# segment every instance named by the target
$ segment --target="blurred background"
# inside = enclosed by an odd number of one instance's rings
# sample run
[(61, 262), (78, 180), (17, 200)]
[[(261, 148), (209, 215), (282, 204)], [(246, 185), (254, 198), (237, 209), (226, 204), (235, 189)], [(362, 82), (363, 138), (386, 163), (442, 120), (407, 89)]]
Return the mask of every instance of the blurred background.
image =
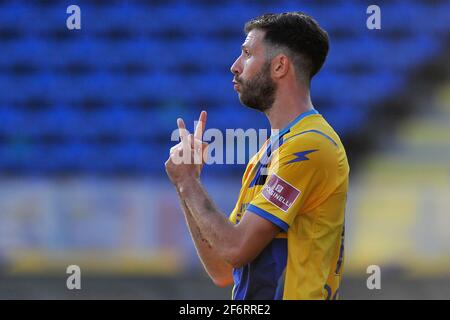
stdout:
[[(202, 270), (179, 207), (175, 191), (166, 178), (164, 167), (177, 117), (183, 117), (191, 130), (200, 110), (208, 110), (208, 128), (269, 128), (265, 116), (241, 106), (231, 84), (230, 66), (240, 53), (240, 46), (244, 39), (243, 27), (246, 20), (267, 12), (303, 11), (311, 15), (329, 32), (331, 45), (327, 62), (312, 84), (313, 103), (342, 137), (351, 165), (351, 178), (346, 217), (346, 261), (341, 293), (343, 299), (450, 299), (450, 2), (441, 0), (344, 1), (186, 0), (87, 1), (25, 0), (0, 0), (0, 299), (75, 299), (79, 298), (166, 299), (230, 299), (231, 288), (217, 289)], [(204, 168), (203, 178), (206, 188), (226, 216), (230, 213), (237, 199), (244, 165), (209, 165)], [(82, 269), (81, 291), (66, 289), (66, 268), (74, 263)], [(81, 7), (81, 30), (66, 29), (67, 7), (75, 3)], [(366, 7), (375, 3), (381, 7), (381, 30), (368, 30)], [(366, 268), (370, 265), (379, 265), (382, 273), (381, 290), (368, 290)]]

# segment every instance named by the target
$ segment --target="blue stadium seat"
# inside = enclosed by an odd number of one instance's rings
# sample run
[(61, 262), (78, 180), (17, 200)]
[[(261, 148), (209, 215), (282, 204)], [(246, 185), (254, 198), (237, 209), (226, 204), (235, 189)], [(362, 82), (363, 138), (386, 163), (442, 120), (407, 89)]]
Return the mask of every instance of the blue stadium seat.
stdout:
[[(182, 0), (156, 3), (139, 1), (110, 4), (82, 1), (82, 30), (73, 34), (65, 29), (65, 8), (54, 2), (32, 4), (24, 1), (0, 1), (0, 35), (2, 43), (0, 54), (0, 117), (3, 121), (0, 131), (4, 143), (0, 145), (0, 170), (16, 170), (28, 173), (50, 173), (64, 171), (98, 173), (132, 172), (143, 173), (161, 172), (169, 147), (175, 143), (170, 140), (178, 116), (184, 117), (190, 129), (199, 109), (209, 110), (208, 127), (222, 129), (268, 128), (265, 116), (240, 105), (237, 95), (233, 90), (229, 68), (240, 53), (240, 45), (244, 40), (243, 25), (247, 20), (264, 12), (299, 10), (312, 14), (330, 34), (331, 47), (326, 66), (312, 82), (312, 98), (325, 105), (317, 107), (342, 136), (357, 134), (370, 122), (370, 115), (387, 99), (403, 89), (408, 73), (438, 55), (444, 49), (442, 39), (448, 35), (450, 4), (444, 1), (433, 2), (400, 0), (382, 2), (382, 34), (368, 31), (366, 27), (366, 5), (357, 0), (350, 1), (342, 0), (299, 3), (293, 0), (244, 2), (237, 0), (219, 4)], [(227, 166), (219, 166), (213, 170), (227, 170)]]

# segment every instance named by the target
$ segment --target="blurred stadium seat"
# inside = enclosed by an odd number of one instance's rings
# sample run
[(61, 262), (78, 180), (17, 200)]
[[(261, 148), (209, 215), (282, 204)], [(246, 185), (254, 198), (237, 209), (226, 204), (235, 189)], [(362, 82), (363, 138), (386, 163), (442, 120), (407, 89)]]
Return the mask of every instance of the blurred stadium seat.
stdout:
[[(45, 133), (60, 134), (58, 150), (65, 153), (66, 136), (83, 141), (87, 133), (96, 150), (101, 150), (102, 136), (110, 135), (109, 146), (118, 148), (112, 153), (110, 173), (114, 172), (114, 164), (119, 165), (128, 149), (123, 147), (129, 142), (131, 150), (136, 139), (152, 140), (152, 132), (132, 119), (146, 112), (150, 126), (163, 134), (153, 135), (155, 146), (151, 152), (155, 154), (166, 153), (162, 143), (158, 146), (161, 136), (168, 137), (173, 128), (173, 121), (152, 121), (152, 112), (164, 111), (167, 107), (180, 112), (189, 108), (219, 109), (221, 119), (219, 129), (241, 125), (235, 109), (226, 106), (239, 105), (230, 81), (232, 77), (228, 72), (230, 66), (239, 53), (239, 47), (243, 39), (243, 23), (250, 18), (272, 9), (281, 10), (301, 9), (312, 14), (329, 31), (331, 38), (331, 52), (323, 71), (312, 84), (313, 99), (326, 103), (316, 105), (344, 137), (358, 133), (380, 102), (402, 89), (406, 80), (406, 73), (400, 71), (419, 66), (440, 53), (440, 39), (448, 31), (450, 22), (445, 16), (449, 4), (443, 1), (432, 4), (422, 1), (396, 1), (386, 4), (383, 11), (383, 36), (366, 35), (362, 4), (357, 1), (340, 1), (306, 2), (300, 6), (295, 1), (284, 1), (276, 5), (266, 1), (253, 1), (245, 5), (238, 1), (222, 1), (216, 5), (185, 1), (146, 3), (137, 0), (111, 6), (105, 2), (83, 3), (83, 29), (75, 34), (64, 29), (64, 19), (56, 2), (50, 1), (43, 5), (33, 5), (26, 1), (3, 1), (0, 5), (0, 18), (2, 51), (0, 55), (0, 103), (10, 126), (2, 129), (3, 141), (14, 141), (17, 134), (24, 134), (30, 142), (24, 148), (33, 149), (33, 144), (46, 145)], [(64, 156), (55, 156), (52, 173), (65, 172)], [(83, 120), (86, 99), (90, 108), (95, 108), (100, 116), (89, 117), (88, 125)], [(38, 117), (34, 112), (37, 104), (29, 105), (30, 101), (47, 101), (50, 105), (42, 106)], [(252, 127), (267, 127), (264, 118), (255, 118)], [(87, 163), (81, 167), (90, 172), (103, 168)], [(129, 166), (130, 174), (139, 174), (140, 166)], [(38, 154), (30, 153), (30, 162), (39, 163)], [(348, 114), (351, 109), (352, 122), (341, 118), (343, 113)], [(59, 133), (55, 131), (55, 120), (59, 125)], [(7, 130), (19, 125), (21, 130)], [(40, 167), (44, 175), (48, 167)], [(359, 90), (354, 90), (356, 82)]]
[(446, 84), (438, 89), (433, 98), (428, 100), (420, 112), (406, 121), (393, 132), (380, 151), (367, 159), (361, 164), (364, 170), (360, 170), (358, 178), (354, 180), (349, 203), (349, 229), (354, 231), (349, 237), (349, 258), (348, 265), (351, 271), (362, 270), (376, 260), (378, 265), (395, 266), (403, 269), (408, 273), (423, 276), (431, 276), (439, 274), (448, 275), (450, 245), (448, 229), (450, 222), (449, 208), (450, 180), (450, 85)]

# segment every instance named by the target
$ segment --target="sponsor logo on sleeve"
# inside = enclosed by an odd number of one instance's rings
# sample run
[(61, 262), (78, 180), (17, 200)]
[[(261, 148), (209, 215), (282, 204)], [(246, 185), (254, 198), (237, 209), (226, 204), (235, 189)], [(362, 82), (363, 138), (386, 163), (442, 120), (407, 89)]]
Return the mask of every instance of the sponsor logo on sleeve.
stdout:
[(291, 207), (298, 197), (300, 195), (301, 191), (296, 188), (275, 174), (272, 174), (265, 185), (263, 189), (262, 194), (266, 200), (267, 200), (285, 212)]

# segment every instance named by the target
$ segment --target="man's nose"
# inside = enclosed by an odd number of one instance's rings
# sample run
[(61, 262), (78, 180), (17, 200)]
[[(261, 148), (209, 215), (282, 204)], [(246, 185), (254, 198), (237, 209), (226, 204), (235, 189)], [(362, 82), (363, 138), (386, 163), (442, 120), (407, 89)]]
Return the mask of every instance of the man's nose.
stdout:
[(233, 73), (235, 75), (239, 75), (241, 72), (239, 61), (239, 59), (238, 57), (232, 65), (230, 69), (231, 73)]

